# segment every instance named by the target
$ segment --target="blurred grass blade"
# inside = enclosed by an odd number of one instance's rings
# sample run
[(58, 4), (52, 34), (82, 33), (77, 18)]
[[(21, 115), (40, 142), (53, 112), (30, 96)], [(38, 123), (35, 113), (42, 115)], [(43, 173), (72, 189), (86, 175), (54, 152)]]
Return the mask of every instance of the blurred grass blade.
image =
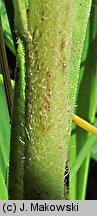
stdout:
[(14, 55), (16, 55), (16, 53), (13, 43), (12, 39), (8, 33), (5, 29), (3, 29), (4, 37), (6, 46), (7, 46)]
[(90, 136), (81, 149), (78, 154), (75, 162), (71, 168), (70, 173), (70, 181), (71, 181), (78, 171), (83, 162), (86, 157), (90, 152), (94, 142), (96, 142), (97, 144), (97, 137), (93, 135), (90, 135)]
[(1, 56), (0, 58), (1, 68), (3, 76), (5, 91), (7, 100), (8, 106), (10, 116), (11, 118), (12, 110), (12, 90), (10, 76), (8, 64), (7, 59), (5, 46), (3, 34), (2, 30), (1, 15), (0, 17), (0, 48)]
[[(97, 161), (97, 142), (94, 142), (91, 150), (91, 155), (90, 155), (93, 160)], [(97, 118), (95, 118), (95, 125), (97, 125)]]
[(1, 174), (0, 181), (0, 198), (4, 198), (6, 194), (6, 190), (4, 189), (5, 187), (4, 185), (5, 183), (7, 188), (8, 180), (8, 172), (9, 156), (10, 140), (10, 119), (7, 105), (5, 93), (4, 87), (3, 80), (2, 76), (0, 74), (0, 176)]
[[(9, 24), (6, 11), (4, 1), (2, 0), (0, 2), (0, 11), (2, 20), (2, 24), (4, 36), (5, 42), (8, 47), (14, 55), (16, 54), (15, 49), (14, 43), (13, 42), (14, 37), (15, 39), (15, 32), (13, 27), (12, 25), (13, 31), (12, 28), (10, 32), (10, 27), (12, 26), (9, 26)], [(13, 23), (14, 26), (13, 18), (12, 16), (14, 12), (12, 9), (11, 5), (11, 1), (12, 0), (8, 1), (5, 0), (7, 8), (9, 5), (10, 4), (9, 10), (11, 23)], [(11, 32), (12, 30), (12, 34), (11, 36)], [(13, 39), (12, 40), (12, 35), (13, 37)]]
[(91, 158), (96, 161), (97, 161), (97, 142), (94, 142), (93, 145), (91, 152)]
[(8, 195), (7, 190), (3, 177), (1, 173), (1, 170), (0, 173), (0, 200), (7, 200), (8, 199)]

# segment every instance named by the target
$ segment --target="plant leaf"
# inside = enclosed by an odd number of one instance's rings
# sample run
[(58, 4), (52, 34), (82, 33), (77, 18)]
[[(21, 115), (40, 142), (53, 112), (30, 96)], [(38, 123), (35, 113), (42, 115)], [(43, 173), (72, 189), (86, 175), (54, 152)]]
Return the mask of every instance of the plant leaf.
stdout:
[[(0, 197), (4, 197), (3, 196), (1, 189), (1, 185), (3, 188), (5, 182), (6, 186), (7, 186), (8, 181), (7, 183), (8, 171), (9, 156), (10, 140), (10, 121), (7, 105), (5, 93), (4, 88), (2, 77), (0, 74), (0, 175), (1, 173), (0, 182)], [(6, 194), (6, 191), (5, 192)]]
[(97, 145), (97, 138), (97, 137), (93, 135), (91, 135), (88, 139), (86, 143), (85, 141), (85, 143), (78, 154), (76, 159), (72, 167), (71, 166), (70, 175), (70, 181), (71, 181), (78, 171), (83, 162), (86, 157), (90, 152), (93, 145), (94, 142), (95, 144), (95, 141)]
[(11, 33), (9, 24), (6, 11), (4, 3), (5, 2), (1, 0), (0, 3), (0, 9), (2, 21), (3, 32), (4, 34), (5, 42), (8, 47), (14, 55), (16, 54), (15, 49), (13, 42)]
[(7, 190), (3, 177), (1, 173), (1, 170), (0, 173), (0, 200), (7, 200), (8, 199), (8, 195)]

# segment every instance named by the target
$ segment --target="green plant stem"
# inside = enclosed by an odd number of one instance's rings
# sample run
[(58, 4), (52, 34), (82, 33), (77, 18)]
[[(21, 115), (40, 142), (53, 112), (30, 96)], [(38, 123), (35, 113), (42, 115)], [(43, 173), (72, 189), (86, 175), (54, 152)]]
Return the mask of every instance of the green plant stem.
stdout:
[[(52, 0), (32, 0), (34, 1), (29, 0), (29, 10), (28, 17), (26, 16), (25, 7), (21, 8), (19, 4), (15, 7), (15, 27), (18, 34), (23, 40), (25, 46), (26, 68), (26, 90), (25, 121), (25, 159), (24, 182), (24, 199), (64, 199), (64, 178), (66, 161), (68, 157), (70, 136), (73, 110), (74, 106), (79, 70), (84, 39), (86, 31), (87, 21), (89, 14), (91, 2), (90, 0), (86, 2), (85, 0), (73, 1), (64, 0), (55, 2)], [(72, 31), (73, 23), (76, 23), (73, 29)], [(20, 20), (20, 26), (17, 24)], [(21, 15), (18, 19), (19, 13)]]
[(68, 125), (68, 117), (67, 119), (68, 112), (69, 72), (68, 74), (69, 66), (69, 59), (71, 48), (72, 16), (73, 5), (73, 1), (71, 2), (57, 1), (56, 3), (52, 0), (48, 2), (43, 0), (42, 2), (37, 0), (38, 1), (29, 1), (29, 14), (28, 18), (29, 22), (30, 40), (33, 40), (27, 44), (26, 57), (27, 62), (26, 83), (26, 116), (25, 120), (26, 128), (26, 147), (25, 174), (25, 184), (24, 199), (64, 199), (64, 178), (65, 166), (66, 160), (68, 156), (68, 147), (69, 142), (71, 125)]
[(13, 113), (12, 118), (11, 137), (11, 142), (10, 159), (9, 178), (9, 199), (23, 199), (23, 190), (24, 184), (23, 186), (24, 170), (24, 158), (25, 160), (24, 153), (24, 141), (25, 131), (24, 127), (25, 127), (24, 123), (25, 111), (25, 61), (24, 50), (22, 42), (19, 39), (18, 41), (17, 60), (16, 76), (15, 83), (14, 96)]

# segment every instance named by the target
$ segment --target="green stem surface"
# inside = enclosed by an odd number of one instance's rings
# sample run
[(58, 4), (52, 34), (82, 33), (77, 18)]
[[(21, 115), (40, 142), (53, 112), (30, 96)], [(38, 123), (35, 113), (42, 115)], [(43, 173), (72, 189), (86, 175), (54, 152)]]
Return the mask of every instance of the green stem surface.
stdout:
[[(87, 21), (89, 15), (91, 0), (81, 0), (61, 1), (57, 0), (56, 2), (52, 0), (29, 0), (28, 3), (29, 10), (27, 16), (26, 13), (25, 4), (22, 11), (19, 2), (15, 8), (15, 25), (17, 33), (23, 40), (25, 48), (26, 68), (26, 81), (25, 102), (26, 100), (25, 109), (25, 158), (24, 181), (24, 199), (64, 199), (64, 180), (66, 160), (68, 159), (71, 125), (77, 86), (81, 58), (84, 40), (86, 31)], [(18, 25), (18, 20), (20, 20), (20, 25)], [(22, 15), (18, 18), (19, 14)]]
[(29, 40), (26, 50), (27, 67), (26, 76), (26, 116), (25, 120), (26, 126), (26, 149), (25, 156), (26, 154), (25, 167), (25, 184), (24, 199), (64, 199), (64, 184), (65, 166), (68, 155), (70, 133), (71, 125), (68, 125), (68, 109), (69, 105), (68, 101), (69, 87), (69, 63), (71, 48), (72, 36), (73, 14), (73, 1), (56, 1), (56, 4), (53, 0), (47, 1), (41, 1), (38, 0), (34, 1), (29, 1), (29, 5), (28, 24), (30, 33)]
[(23, 183), (24, 173), (24, 158), (25, 160), (24, 153), (24, 141), (25, 131), (24, 127), (25, 127), (24, 123), (25, 113), (25, 61), (24, 50), (22, 42), (19, 39), (18, 41), (17, 60), (16, 76), (15, 83), (14, 95), (13, 112), (12, 118), (11, 137), (11, 142), (10, 159), (9, 178), (9, 199), (23, 199), (23, 187), (24, 181)]

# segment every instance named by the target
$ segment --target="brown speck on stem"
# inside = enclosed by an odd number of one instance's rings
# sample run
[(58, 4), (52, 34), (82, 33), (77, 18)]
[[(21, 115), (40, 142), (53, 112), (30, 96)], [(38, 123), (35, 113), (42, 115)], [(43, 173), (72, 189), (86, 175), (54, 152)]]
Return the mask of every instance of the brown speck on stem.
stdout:
[(61, 47), (60, 45), (61, 49), (63, 49), (65, 45), (65, 42), (63, 40), (61, 43)]

